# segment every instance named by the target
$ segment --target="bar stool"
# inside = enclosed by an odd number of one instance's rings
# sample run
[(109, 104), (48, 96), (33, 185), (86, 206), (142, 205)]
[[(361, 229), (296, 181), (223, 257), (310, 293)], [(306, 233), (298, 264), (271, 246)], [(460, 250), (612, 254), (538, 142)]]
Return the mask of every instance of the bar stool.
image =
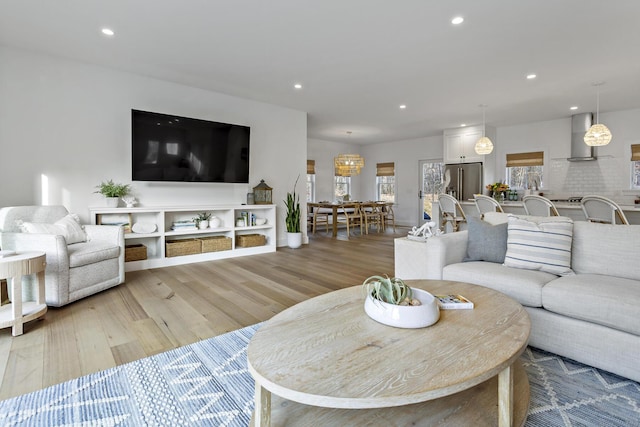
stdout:
[(594, 195), (583, 196), (581, 202), (582, 208), (587, 221), (600, 223), (629, 225), (629, 223), (621, 208), (613, 201), (605, 197)]
[(500, 204), (494, 198), (480, 194), (476, 194), (474, 197), (474, 201), (477, 209), (481, 217), (487, 212), (497, 212), (504, 213), (504, 212)]
[(553, 216), (559, 216), (557, 209), (553, 203), (548, 199), (542, 196), (536, 195), (527, 195), (522, 198), (525, 211), (527, 215), (540, 216), (546, 217)]
[(446, 224), (450, 222), (453, 232), (458, 232), (460, 223), (466, 223), (466, 217), (457, 199), (450, 195), (442, 193), (438, 195), (438, 202), (439, 202), (442, 219), (442, 226), (446, 231)]

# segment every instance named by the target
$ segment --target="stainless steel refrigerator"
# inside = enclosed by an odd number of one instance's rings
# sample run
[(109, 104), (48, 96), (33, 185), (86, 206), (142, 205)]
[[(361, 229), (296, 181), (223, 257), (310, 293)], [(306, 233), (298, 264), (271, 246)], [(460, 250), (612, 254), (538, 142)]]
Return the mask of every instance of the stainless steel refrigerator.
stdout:
[(473, 199), (474, 194), (483, 194), (483, 176), (482, 163), (468, 163), (466, 164), (449, 164), (445, 165), (444, 178), (444, 188), (446, 193), (452, 195), (461, 201)]

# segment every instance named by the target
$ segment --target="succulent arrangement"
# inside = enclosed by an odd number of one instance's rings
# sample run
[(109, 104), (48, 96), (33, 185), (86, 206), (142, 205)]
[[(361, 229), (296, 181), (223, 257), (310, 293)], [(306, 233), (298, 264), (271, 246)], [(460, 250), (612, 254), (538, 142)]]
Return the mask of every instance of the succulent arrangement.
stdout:
[(422, 305), (418, 299), (414, 298), (411, 287), (405, 283), (401, 278), (393, 278), (378, 276), (371, 276), (364, 281), (362, 285), (366, 296), (386, 303), (397, 305), (413, 306)]

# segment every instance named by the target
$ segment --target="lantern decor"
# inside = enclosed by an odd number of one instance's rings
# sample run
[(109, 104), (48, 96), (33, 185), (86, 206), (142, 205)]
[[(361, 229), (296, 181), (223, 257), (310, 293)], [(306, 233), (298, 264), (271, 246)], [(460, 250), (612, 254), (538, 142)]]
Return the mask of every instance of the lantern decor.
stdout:
[(272, 188), (266, 184), (264, 180), (261, 180), (259, 184), (253, 188), (254, 202), (256, 204), (272, 204)]

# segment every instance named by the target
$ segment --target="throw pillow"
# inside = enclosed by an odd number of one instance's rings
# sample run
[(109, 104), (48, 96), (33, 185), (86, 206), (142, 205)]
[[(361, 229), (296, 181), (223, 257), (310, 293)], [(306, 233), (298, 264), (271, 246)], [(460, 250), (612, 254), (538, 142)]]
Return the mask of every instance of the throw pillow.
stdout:
[(573, 220), (567, 217), (559, 217), (539, 218), (535, 220), (510, 216), (508, 223), (507, 249), (504, 264), (506, 266), (518, 268), (543, 271), (558, 275), (569, 275), (574, 274), (571, 268), (571, 251), (573, 228)]
[(79, 218), (76, 214), (69, 214), (52, 224), (44, 223), (23, 222), (19, 225), (23, 233), (29, 233), (52, 234), (64, 236), (67, 244), (83, 242), (87, 241), (87, 236), (82, 226), (80, 225)]
[(497, 263), (503, 263), (505, 259), (505, 255), (507, 248), (507, 235), (508, 223), (506, 222), (497, 225), (493, 225), (476, 217), (467, 217), (468, 229), (467, 254), (462, 262), (473, 261), (485, 261)]

